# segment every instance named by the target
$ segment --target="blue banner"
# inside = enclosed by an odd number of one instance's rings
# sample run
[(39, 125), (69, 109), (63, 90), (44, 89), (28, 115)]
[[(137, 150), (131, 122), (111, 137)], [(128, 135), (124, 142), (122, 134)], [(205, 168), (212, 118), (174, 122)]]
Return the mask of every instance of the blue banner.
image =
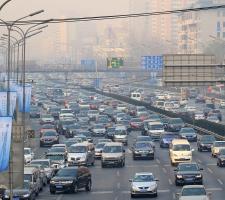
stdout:
[(100, 78), (96, 78), (94, 81), (94, 87), (99, 89), (102, 88), (102, 79)]
[(0, 117), (0, 172), (6, 171), (8, 169), (9, 165), (10, 152), (11, 142), (12, 124), (12, 117)]
[(9, 105), (9, 113), (7, 113), (7, 91), (0, 91), (0, 117), (13, 116), (15, 110), (17, 97), (17, 92), (13, 91), (10, 91), (9, 93), (10, 97), (9, 100), (10, 98)]
[(21, 85), (17, 86), (17, 92), (18, 100), (19, 112), (30, 112), (31, 97), (32, 87), (30, 84), (26, 84), (28, 85), (25, 85), (25, 111), (23, 108), (23, 86)]

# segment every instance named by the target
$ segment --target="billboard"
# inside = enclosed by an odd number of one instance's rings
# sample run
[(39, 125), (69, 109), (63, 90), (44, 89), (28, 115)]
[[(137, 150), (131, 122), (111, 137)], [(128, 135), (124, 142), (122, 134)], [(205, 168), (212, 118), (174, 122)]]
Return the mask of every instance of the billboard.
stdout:
[(102, 88), (102, 79), (101, 78), (97, 78), (95, 79), (94, 80), (94, 87), (99, 89)]
[(7, 91), (0, 91), (0, 117), (11, 116), (13, 116), (15, 110), (17, 97), (17, 92), (15, 91), (10, 91), (9, 93), (10, 97), (9, 100), (10, 98), (9, 107), (9, 113), (7, 113)]
[(110, 68), (119, 68), (123, 66), (124, 66), (124, 58), (120, 57), (113, 57), (111, 58), (107, 58), (107, 67)]
[[(31, 94), (32, 90), (32, 86), (30, 84), (26, 84), (25, 87), (25, 112), (30, 112)], [(16, 86), (18, 87), (17, 92), (18, 100), (19, 112), (24, 112), (23, 107), (23, 85), (18, 85), (20, 86)]]
[(152, 55), (154, 56), (142, 56), (141, 59), (141, 65), (143, 69), (148, 70), (155, 70), (157, 71), (162, 70), (163, 66), (163, 56), (158, 55), (156, 56)]
[(9, 166), (10, 152), (11, 142), (12, 124), (12, 117), (0, 117), (0, 172), (6, 171), (7, 170)]

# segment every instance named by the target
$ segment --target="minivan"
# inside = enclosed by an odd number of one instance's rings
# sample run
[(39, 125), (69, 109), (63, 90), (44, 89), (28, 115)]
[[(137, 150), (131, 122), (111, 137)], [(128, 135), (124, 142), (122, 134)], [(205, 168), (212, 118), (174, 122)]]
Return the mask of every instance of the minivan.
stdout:
[(169, 153), (170, 159), (172, 166), (179, 163), (188, 162), (192, 162), (192, 152), (195, 150), (191, 149), (191, 148), (190, 144), (187, 139), (173, 139), (169, 147)]
[(78, 166), (82, 165), (87, 166), (91, 165), (93, 166), (95, 162), (95, 148), (93, 143), (85, 142), (81, 142), (83, 143), (78, 143), (70, 146), (68, 150), (68, 166)]

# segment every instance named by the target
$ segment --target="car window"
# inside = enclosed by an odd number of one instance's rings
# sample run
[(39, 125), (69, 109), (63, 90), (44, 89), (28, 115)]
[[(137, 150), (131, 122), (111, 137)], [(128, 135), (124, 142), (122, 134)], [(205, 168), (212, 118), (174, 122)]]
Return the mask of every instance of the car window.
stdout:
[(173, 150), (176, 151), (190, 151), (190, 145), (182, 144), (176, 144), (178, 145), (173, 145)]
[(74, 176), (72, 177), (76, 176), (77, 172), (75, 169), (62, 169), (58, 171), (56, 175), (56, 176), (61, 177), (69, 177)]
[(179, 171), (195, 171), (199, 170), (198, 166), (195, 164), (183, 164), (178, 166)]
[(204, 188), (185, 188), (184, 190), (183, 188), (182, 195), (183, 196), (199, 196), (206, 195), (206, 192)]
[(150, 182), (154, 180), (154, 177), (151, 175), (136, 175), (133, 180), (133, 182)]
[(118, 153), (122, 152), (122, 147), (120, 146), (105, 146), (103, 150), (104, 153)]

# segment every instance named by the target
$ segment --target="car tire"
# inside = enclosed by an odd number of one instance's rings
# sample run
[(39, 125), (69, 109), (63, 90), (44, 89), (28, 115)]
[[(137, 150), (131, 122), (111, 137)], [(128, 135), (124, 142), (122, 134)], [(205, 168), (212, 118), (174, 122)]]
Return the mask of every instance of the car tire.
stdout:
[(158, 195), (157, 191), (154, 195), (154, 197), (157, 197)]
[(89, 180), (85, 188), (86, 191), (89, 192), (91, 191), (92, 185), (91, 180)]
[[(57, 192), (55, 190), (51, 190), (50, 188), (50, 194), (55, 194)], [(37, 196), (37, 195), (36, 194), (36, 196)]]
[(73, 193), (76, 193), (74, 194), (78, 193), (78, 188), (77, 184), (74, 184), (73, 191)]
[(133, 194), (131, 194), (131, 198), (135, 198), (135, 195)]
[(105, 164), (103, 163), (101, 163), (101, 167), (104, 168), (105, 168)]

